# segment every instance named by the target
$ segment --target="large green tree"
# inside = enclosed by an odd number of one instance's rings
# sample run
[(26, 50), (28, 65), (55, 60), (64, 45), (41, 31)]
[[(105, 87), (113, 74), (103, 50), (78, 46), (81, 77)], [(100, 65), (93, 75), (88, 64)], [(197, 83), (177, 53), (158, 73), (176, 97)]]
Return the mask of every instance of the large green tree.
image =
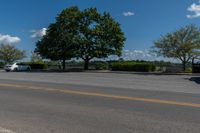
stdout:
[(200, 30), (197, 26), (193, 25), (189, 25), (184, 27), (183, 27), (174, 32), (170, 33), (166, 34), (168, 35), (163, 36), (158, 40), (154, 42), (154, 44), (153, 51), (157, 53), (159, 55), (161, 55), (165, 57), (175, 58), (181, 61), (183, 66), (183, 70), (185, 71), (186, 67), (186, 65), (191, 59), (195, 57), (199, 54), (200, 46)]
[(84, 59), (85, 65), (84, 69), (88, 69), (88, 65), (90, 60), (94, 58), (104, 58), (110, 55), (120, 55), (123, 48), (125, 39), (124, 34), (121, 30), (120, 24), (115, 21), (110, 15), (110, 14), (106, 12), (102, 14), (98, 12), (96, 8), (89, 8), (82, 11), (79, 10), (78, 7), (71, 7), (62, 11), (58, 16), (55, 23), (51, 24), (48, 28), (47, 33), (42, 39), (38, 41), (36, 45), (37, 47), (35, 51), (40, 54), (43, 58), (47, 58), (53, 60), (62, 60), (63, 64), (63, 69), (65, 69), (65, 63), (66, 59), (69, 59), (73, 57)]
[(48, 59), (50, 59), (56, 61), (62, 61), (63, 70), (65, 70), (65, 61), (68, 59), (72, 59), (70, 58), (75, 57), (76, 48), (78, 31), (78, 20), (80, 16), (80, 12), (78, 8), (76, 7), (71, 7), (64, 10), (57, 16), (56, 21), (55, 23), (50, 24), (50, 26), (48, 27), (46, 35), (40, 40), (37, 42), (35, 52), (41, 55), (41, 57)]
[(109, 56), (110, 55), (116, 55), (120, 56), (123, 48), (125, 39), (124, 34), (120, 28), (120, 24), (113, 19), (109, 13), (105, 12), (103, 14), (99, 13), (98, 12), (96, 8), (88, 8), (81, 12), (81, 16), (79, 26), (79, 36), (78, 40), (79, 44), (78, 51), (78, 57), (84, 60), (85, 64), (84, 67), (86, 71), (88, 69), (89, 61), (94, 58), (105, 58)]
[(17, 49), (14, 45), (5, 44), (1, 44), (3, 45), (0, 45), (0, 60), (4, 62), (5, 64), (12, 63), (15, 61), (23, 59), (25, 56), (25, 51)]

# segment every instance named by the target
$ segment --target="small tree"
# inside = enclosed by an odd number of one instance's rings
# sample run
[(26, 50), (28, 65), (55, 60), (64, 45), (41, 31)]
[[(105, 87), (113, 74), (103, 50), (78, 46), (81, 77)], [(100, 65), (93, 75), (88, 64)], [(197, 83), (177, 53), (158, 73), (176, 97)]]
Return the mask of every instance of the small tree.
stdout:
[(31, 54), (31, 62), (38, 62), (36, 63), (40, 62), (44, 62), (43, 61), (40, 55), (35, 52), (32, 51)]
[(5, 64), (9, 63), (13, 63), (15, 61), (23, 59), (25, 56), (25, 51), (20, 50), (15, 47), (15, 46), (7, 44), (3, 44), (1, 45), (0, 46), (0, 60), (2, 60)]
[(168, 34), (162, 37), (158, 40), (154, 42), (154, 44), (153, 51), (157, 53), (159, 55), (161, 55), (165, 57), (175, 58), (181, 61), (182, 63), (183, 69), (185, 72), (186, 66), (186, 64), (194, 57), (200, 52), (198, 52), (200, 49), (200, 29), (197, 27), (193, 25), (191, 25), (183, 27), (176, 31)]

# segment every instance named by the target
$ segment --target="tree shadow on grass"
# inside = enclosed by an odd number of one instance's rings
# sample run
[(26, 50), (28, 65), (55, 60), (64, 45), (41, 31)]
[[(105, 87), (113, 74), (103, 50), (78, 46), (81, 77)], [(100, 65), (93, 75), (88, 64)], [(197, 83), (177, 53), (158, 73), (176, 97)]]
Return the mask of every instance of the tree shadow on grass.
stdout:
[(200, 77), (192, 77), (188, 79), (190, 80), (188, 81), (192, 81), (198, 84), (200, 84)]

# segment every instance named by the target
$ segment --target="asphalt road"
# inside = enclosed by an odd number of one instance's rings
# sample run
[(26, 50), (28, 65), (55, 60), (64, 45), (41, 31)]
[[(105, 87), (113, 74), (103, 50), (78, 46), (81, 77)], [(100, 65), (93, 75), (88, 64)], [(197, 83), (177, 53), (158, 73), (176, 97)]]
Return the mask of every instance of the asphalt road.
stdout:
[(200, 91), (199, 76), (195, 76), (155, 75), (116, 74), (106, 73), (8, 73), (0, 72), (0, 133), (200, 133)]

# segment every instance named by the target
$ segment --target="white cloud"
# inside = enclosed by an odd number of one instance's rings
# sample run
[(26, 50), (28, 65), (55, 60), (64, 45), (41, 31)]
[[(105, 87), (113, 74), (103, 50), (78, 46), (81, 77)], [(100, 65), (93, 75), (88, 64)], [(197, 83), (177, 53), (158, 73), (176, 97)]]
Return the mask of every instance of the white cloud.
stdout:
[(39, 30), (32, 30), (31, 33), (32, 33), (31, 38), (40, 38), (44, 36), (45, 34), (46, 36), (46, 30), (48, 29), (45, 28), (43, 28)]
[(177, 62), (177, 60), (169, 58), (159, 57), (154, 53), (152, 53), (148, 50), (124, 50), (121, 57), (113, 56), (111, 56), (107, 59), (112, 60), (118, 60), (119, 58), (123, 58), (123, 60), (138, 60), (153, 61), (159, 61), (163, 60), (166, 61)]
[(125, 60), (157, 60), (158, 57), (154, 54), (149, 52), (150, 51), (145, 50), (141, 51), (143, 50), (135, 50), (129, 51), (131, 50), (125, 50), (122, 55), (122, 58)]
[(189, 10), (187, 11), (194, 13), (191, 15), (192, 14), (186, 15), (188, 16), (186, 17), (191, 19), (200, 17), (200, 2), (199, 0), (199, 4), (193, 3), (190, 7), (189, 6), (187, 10)]
[(22, 40), (18, 37), (16, 37), (8, 35), (4, 35), (0, 34), (0, 44), (14, 44), (19, 42)]
[(123, 12), (123, 16), (127, 16), (125, 17), (129, 16), (132, 16), (136, 14), (134, 13), (129, 11), (127, 12)]

